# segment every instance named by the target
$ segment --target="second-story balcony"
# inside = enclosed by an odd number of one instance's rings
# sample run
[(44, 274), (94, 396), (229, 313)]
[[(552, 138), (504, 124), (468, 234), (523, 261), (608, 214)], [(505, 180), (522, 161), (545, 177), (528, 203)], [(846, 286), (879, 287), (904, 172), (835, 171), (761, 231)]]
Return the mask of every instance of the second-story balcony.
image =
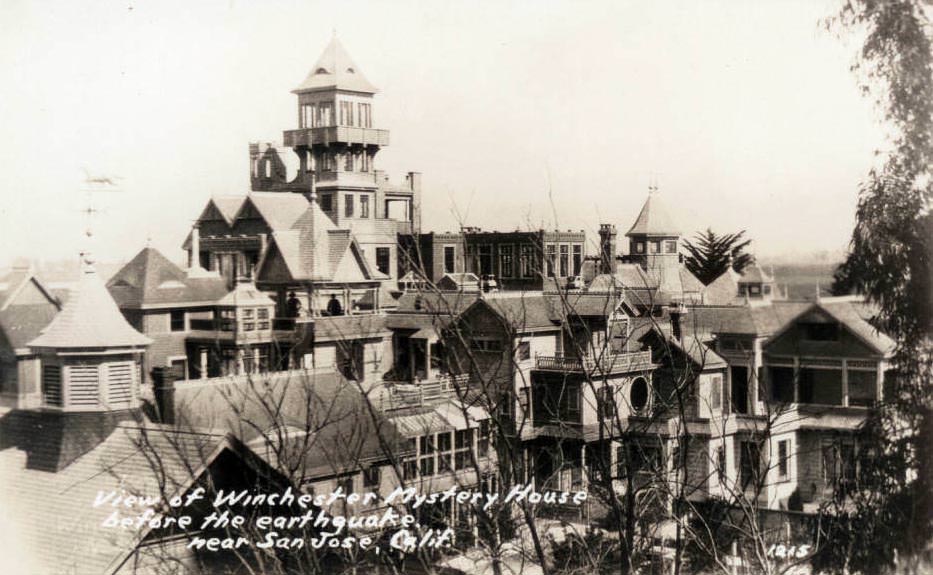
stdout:
[(389, 130), (344, 126), (319, 127), (290, 130), (284, 131), (284, 145), (290, 147), (309, 146), (321, 144), (329, 144), (334, 143), (383, 146), (389, 145)]
[(577, 357), (561, 355), (535, 355), (535, 366), (536, 370), (596, 374), (616, 374), (649, 370), (654, 367), (650, 350), (630, 353), (607, 353), (597, 356), (591, 356)]

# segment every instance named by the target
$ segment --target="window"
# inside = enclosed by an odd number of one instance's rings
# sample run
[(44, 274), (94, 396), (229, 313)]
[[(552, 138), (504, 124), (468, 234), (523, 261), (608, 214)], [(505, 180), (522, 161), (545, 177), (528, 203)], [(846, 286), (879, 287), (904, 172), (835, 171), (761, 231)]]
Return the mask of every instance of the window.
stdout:
[(345, 197), (345, 217), (353, 217), (354, 213), (354, 196), (351, 194), (347, 194)]
[(417, 460), (408, 460), (403, 463), (403, 476), (405, 480), (412, 480), (416, 478), (418, 469), (418, 464)]
[(804, 338), (811, 341), (838, 341), (839, 337), (839, 327), (837, 323), (801, 323), (800, 328), (802, 329)]
[(772, 291), (772, 289), (771, 285), (766, 284), (762, 286), (763, 294), (766, 295), (771, 295)]
[(526, 278), (531, 278), (534, 274), (534, 245), (523, 245), (519, 248), (521, 253), (520, 257), (521, 277)]
[(712, 378), (711, 391), (711, 409), (720, 409), (722, 404), (722, 377), (717, 375)]
[(500, 277), (509, 278), (513, 277), (513, 245), (503, 245), (499, 247), (500, 265)]
[(530, 359), (530, 342), (526, 341), (518, 342), (516, 356), (518, 361), (525, 361)]
[(360, 195), (360, 218), (369, 218), (369, 196), (365, 195)]
[(677, 240), (666, 240), (664, 243), (664, 249), (665, 253), (671, 254), (675, 254), (677, 251)]
[(367, 103), (358, 103), (358, 125), (361, 127), (365, 127), (367, 128), (372, 127), (371, 108), (371, 104)]
[(637, 377), (632, 383), (630, 393), (630, 402), (632, 409), (636, 412), (640, 412), (647, 406), (649, 393), (647, 381), (641, 377)]
[(573, 244), (573, 257), (572, 261), (573, 265), (572, 270), (572, 276), (579, 276), (581, 271), (582, 263), (582, 244)]
[(372, 465), (371, 466), (363, 470), (363, 486), (366, 488), (378, 488), (380, 484), (381, 475), (379, 466)]
[(789, 472), (789, 440), (778, 441), (778, 474), (781, 479), (787, 479)]
[(760, 468), (760, 449), (758, 444), (753, 441), (743, 441), (741, 444), (740, 468), (741, 472), (741, 484), (743, 488), (753, 485), (757, 481)]
[(761, 287), (760, 284), (750, 284), (749, 287), (749, 295), (756, 295), (754, 296), (760, 295), (761, 291)]
[(340, 115), (340, 125), (351, 126), (353, 125), (353, 107), (351, 102), (347, 102), (341, 101), (339, 109)]
[(437, 433), (437, 472), (439, 473), (452, 471), (454, 469), (453, 464), (453, 457), (451, 432)]
[(186, 312), (183, 310), (170, 310), (170, 330), (173, 332), (178, 332), (185, 331), (186, 327), (185, 324)]
[(555, 268), (557, 256), (557, 246), (553, 244), (548, 244), (546, 247), (546, 271), (548, 277), (554, 277), (555, 273)]
[(360, 172), (369, 172), (371, 168), (371, 158), (368, 153), (364, 151), (360, 155)]
[(723, 446), (718, 446), (716, 454), (716, 467), (718, 476), (721, 480), (725, 477), (726, 473), (726, 454), (725, 450)]
[(565, 392), (567, 409), (571, 412), (580, 412), (580, 391), (579, 387), (572, 385), (567, 385)]
[(492, 245), (488, 244), (483, 244), (478, 247), (479, 259), (479, 274), (485, 276), (493, 274)]
[(656, 254), (660, 252), (660, 241), (649, 241), (648, 244), (648, 254)]
[(322, 211), (328, 212), (332, 211), (333, 207), (333, 200), (332, 202), (333, 196), (330, 194), (322, 194), (320, 197), (320, 207)]
[(344, 170), (350, 172), (354, 171), (354, 158), (351, 152), (347, 151), (347, 152), (343, 154), (344, 158)]
[(569, 245), (564, 244), (560, 246), (559, 273), (559, 277), (567, 277), (569, 269)]
[(319, 126), (333, 126), (333, 102), (321, 102), (319, 109)]
[(614, 398), (613, 388), (608, 385), (597, 390), (597, 403), (600, 417), (611, 425), (613, 419), (616, 413), (616, 406)]
[(769, 377), (771, 389), (771, 397), (772, 401), (780, 403), (790, 403), (794, 402), (794, 380), (795, 378), (794, 369), (790, 367), (783, 367), (769, 366)]
[(477, 444), (477, 448), (478, 456), (483, 457), (487, 456), (489, 451), (491, 432), (490, 421), (488, 420), (481, 420), (479, 428), (479, 436)]
[(262, 330), (266, 330), (270, 328), (269, 317), (269, 308), (257, 308), (256, 311), (257, 325), (257, 329)]
[(465, 469), (471, 465), (470, 454), (473, 445), (474, 429), (456, 430), (455, 450), (456, 448), (455, 459), (456, 470)]
[(645, 251), (645, 243), (640, 241), (634, 243), (634, 249), (635, 253), (639, 254), (643, 254)]
[(390, 270), (390, 258), (391, 252), (389, 247), (376, 247), (376, 267), (382, 274), (391, 275)]
[(455, 273), (455, 246), (449, 245), (444, 247), (444, 273)]
[(847, 371), (849, 398), (849, 405), (869, 407), (875, 404), (876, 399), (877, 377), (876, 371), (856, 370), (849, 368)]

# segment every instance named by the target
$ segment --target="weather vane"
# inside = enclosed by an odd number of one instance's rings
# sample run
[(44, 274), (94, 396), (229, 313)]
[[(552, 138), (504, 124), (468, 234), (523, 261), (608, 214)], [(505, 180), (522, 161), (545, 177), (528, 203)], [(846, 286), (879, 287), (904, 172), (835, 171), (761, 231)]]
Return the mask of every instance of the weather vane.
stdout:
[(122, 191), (117, 182), (122, 179), (120, 176), (92, 175), (86, 168), (82, 168), (85, 175), (83, 190), (86, 194), (86, 206), (80, 210), (86, 217), (85, 237), (86, 235), (85, 246), (80, 255), (83, 261), (88, 264), (92, 263), (90, 245), (93, 234), (93, 217), (104, 211), (94, 206), (94, 194), (102, 192), (117, 192)]

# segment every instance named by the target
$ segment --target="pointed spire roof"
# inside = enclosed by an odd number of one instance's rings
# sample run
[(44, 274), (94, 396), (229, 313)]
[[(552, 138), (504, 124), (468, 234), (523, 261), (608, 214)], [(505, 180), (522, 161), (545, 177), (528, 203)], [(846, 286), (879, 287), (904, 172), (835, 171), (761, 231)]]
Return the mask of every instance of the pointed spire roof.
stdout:
[(84, 348), (116, 348), (148, 345), (152, 340), (133, 329), (123, 316), (93, 266), (88, 264), (83, 270), (77, 285), (71, 292), (63, 308), (46, 328), (33, 340), (27, 345), (34, 347), (65, 349)]
[(353, 61), (335, 35), (317, 61), (302, 84), (292, 92), (299, 93), (329, 89), (334, 89), (373, 94), (378, 91), (365, 77)]
[(681, 236), (681, 230), (670, 215), (665, 203), (656, 191), (651, 191), (648, 196), (635, 222), (629, 230), (626, 235)]

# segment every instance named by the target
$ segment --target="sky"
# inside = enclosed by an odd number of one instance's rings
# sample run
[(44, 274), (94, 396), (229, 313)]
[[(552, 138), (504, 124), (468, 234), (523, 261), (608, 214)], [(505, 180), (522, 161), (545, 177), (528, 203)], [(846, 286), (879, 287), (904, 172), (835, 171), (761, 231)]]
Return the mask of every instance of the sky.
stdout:
[(95, 195), (94, 246), (98, 260), (125, 261), (148, 244), (177, 259), (189, 226), (212, 195), (247, 193), (249, 186), (248, 141), (279, 141), (283, 130), (297, 127), (297, 97), (290, 93), (304, 78), (335, 32), (368, 80), (380, 88), (374, 107), (374, 126), (391, 130), (391, 145), (378, 153), (375, 166), (399, 181), (409, 170), (423, 173), (423, 230), (456, 230), (461, 224), (496, 230), (539, 227), (595, 231), (599, 223), (614, 223), (623, 234), (635, 219), (653, 179), (687, 236), (709, 227), (721, 233), (745, 229), (759, 258), (843, 251), (852, 229), (858, 186), (884, 142), (884, 126), (850, 70), (858, 45), (827, 32), (819, 22), (837, 8), (838, 0), (625, 2), (613, 1), (426, 1), (372, 2), (264, 1), (54, 2), (3, 0), (0, 4), (0, 158), (0, 266), (17, 258), (72, 259), (84, 243), (85, 172), (119, 176), (119, 192)]

